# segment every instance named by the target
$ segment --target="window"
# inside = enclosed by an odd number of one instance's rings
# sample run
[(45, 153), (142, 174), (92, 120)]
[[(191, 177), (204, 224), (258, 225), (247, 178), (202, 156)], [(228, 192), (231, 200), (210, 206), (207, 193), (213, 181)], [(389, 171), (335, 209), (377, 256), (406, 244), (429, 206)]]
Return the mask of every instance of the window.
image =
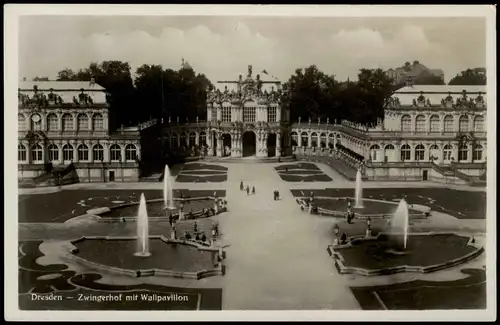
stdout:
[(378, 151), (380, 150), (380, 146), (375, 144), (370, 147), (371, 159), (375, 161), (379, 160), (378, 159)]
[(460, 117), (459, 122), (459, 132), (468, 132), (469, 122), (469, 117), (464, 115)]
[(484, 117), (482, 116), (477, 116), (474, 118), (473, 127), (474, 131), (477, 132), (484, 132)]
[(309, 146), (309, 141), (307, 132), (303, 132), (301, 135), (301, 146), (307, 146), (305, 147)]
[(27, 153), (26, 147), (24, 145), (20, 144), (18, 144), (18, 161), (22, 162), (25, 161), (26, 161)]
[(438, 159), (439, 153), (439, 148), (438, 146), (434, 144), (435, 145), (431, 145), (429, 149), (429, 158), (431, 161), (437, 159)]
[(55, 161), (59, 161), (59, 148), (54, 144), (50, 144), (48, 148), (48, 160), (51, 162)]
[(256, 108), (254, 107), (244, 107), (243, 110), (243, 122), (255, 122), (256, 120)]
[(38, 144), (34, 144), (36, 145), (33, 145), (31, 155), (32, 153), (32, 161), (35, 162), (39, 162), (43, 161), (43, 151), (42, 147)]
[(401, 131), (404, 132), (411, 132), (412, 127), (411, 124), (411, 119), (410, 115), (404, 115), (401, 119)]
[(223, 106), (221, 112), (222, 123), (223, 122), (231, 122), (231, 107)]
[(33, 114), (31, 117), (31, 130), (36, 131), (41, 131), (42, 129), (42, 121), (40, 115), (36, 114)]
[(451, 161), (452, 155), (452, 146), (450, 145), (445, 145), (443, 149), (443, 160), (446, 161)]
[(341, 138), (340, 134), (337, 134), (336, 137), (336, 143), (340, 145), (341, 143)]
[(59, 128), (59, 122), (58, 118), (56, 114), (55, 114), (52, 113), (47, 116), (47, 125), (48, 131), (57, 131)]
[(314, 131), (311, 135), (311, 146), (313, 147), (317, 147), (318, 137), (317, 139), (317, 135)]
[(192, 132), (191, 134), (190, 132), (189, 139), (189, 147), (194, 147), (196, 144), (196, 133)]
[(63, 146), (63, 160), (66, 161), (72, 161), (73, 159), (74, 150), (72, 146), (69, 144), (67, 144)]
[(453, 123), (454, 125), (453, 116), (449, 115), (448, 115), (444, 117), (444, 132), (453, 132), (454, 130)]
[(88, 116), (85, 114), (80, 114), (77, 116), (77, 120), (78, 130), (81, 131), (88, 131), (89, 125)]
[(217, 122), (217, 107), (212, 107), (211, 112), (211, 121), (213, 122)]
[(181, 148), (184, 146), (186, 146), (186, 137), (185, 133), (181, 133), (180, 138), (180, 144)]
[(320, 138), (320, 144), (322, 148), (326, 147), (326, 135), (325, 133), (321, 133)]
[(200, 137), (199, 142), (200, 145), (206, 145), (206, 134), (205, 132), (201, 132), (199, 136)]
[(70, 130), (74, 130), (73, 119), (72, 115), (68, 114), (64, 114), (62, 118), (62, 127), (64, 131)]
[(418, 115), (416, 118), (416, 132), (425, 132), (426, 130), (426, 125), (425, 116), (423, 115)]
[(94, 114), (92, 118), (92, 129), (95, 130), (103, 130), (104, 128), (104, 120), (102, 114), (96, 113), (98, 114)]
[(176, 133), (175, 135), (174, 133), (171, 137), (171, 147), (173, 148), (177, 148), (178, 146), (178, 141)]
[(125, 148), (125, 155), (126, 161), (133, 161), (135, 160), (137, 156), (136, 149), (135, 145), (131, 144), (128, 144)]
[(421, 144), (420, 144), (415, 147), (415, 160), (417, 161), (421, 161), (425, 160), (425, 147)]
[(440, 132), (440, 120), (439, 116), (435, 115), (432, 115), (430, 118), (430, 132)]
[(88, 147), (84, 144), (80, 144), (82, 145), (79, 145), (77, 150), (78, 152), (78, 160), (81, 161), (88, 161), (89, 159), (89, 151)]
[(409, 145), (406, 144), (401, 147), (401, 161), (407, 161), (411, 159), (411, 149)]
[(267, 120), (269, 123), (273, 123), (277, 121), (277, 108), (273, 106), (272, 107), (268, 107), (267, 114)]
[(26, 130), (26, 117), (22, 114), (18, 114), (18, 128), (20, 131), (25, 130)]
[(97, 144), (93, 146), (93, 160), (96, 161), (103, 161), (104, 159), (104, 150), (102, 146), (103, 145)]
[(111, 161), (120, 161), (121, 159), (121, 147), (115, 144), (110, 147), (110, 156)]
[(482, 160), (482, 156), (483, 148), (481, 145), (477, 144), (474, 149), (473, 154), (473, 161), (480, 161)]
[(458, 161), (467, 161), (468, 157), (468, 146), (464, 144), (462, 145), (460, 145), (458, 155)]

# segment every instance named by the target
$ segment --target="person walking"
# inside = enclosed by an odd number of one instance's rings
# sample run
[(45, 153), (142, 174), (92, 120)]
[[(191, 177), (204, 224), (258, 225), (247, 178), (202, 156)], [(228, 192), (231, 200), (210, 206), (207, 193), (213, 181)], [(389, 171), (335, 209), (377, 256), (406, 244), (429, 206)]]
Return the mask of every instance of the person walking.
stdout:
[(173, 221), (173, 217), (171, 213), (169, 213), (169, 218), (168, 216), (170, 226), (172, 227)]
[(252, 193), (254, 196), (255, 192), (255, 186), (252, 186)]
[(240, 183), (240, 190), (243, 191), (244, 189), (244, 185), (242, 180)]
[(247, 197), (249, 194), (250, 190), (248, 184), (246, 187)]

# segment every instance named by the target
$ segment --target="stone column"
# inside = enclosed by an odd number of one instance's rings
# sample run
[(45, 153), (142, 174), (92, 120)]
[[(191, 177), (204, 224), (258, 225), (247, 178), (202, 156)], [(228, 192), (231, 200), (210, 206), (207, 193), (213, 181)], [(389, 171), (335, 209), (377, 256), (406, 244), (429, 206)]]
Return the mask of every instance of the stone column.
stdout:
[(195, 132), (195, 145), (199, 146), (199, 139), (200, 135), (199, 137), (199, 132)]
[[(63, 128), (62, 115), (58, 115), (58, 130), (61, 131), (63, 130)], [(32, 123), (28, 123), (29, 125)]]
[(120, 158), (121, 162), (126, 162), (125, 151), (125, 144), (123, 144), (120, 146), (121, 150), (121, 156)]
[(311, 133), (308, 133), (308, 142), (307, 147), (311, 147), (312, 145), (312, 140)]
[(58, 147), (58, 164), (62, 164), (64, 163), (63, 154), (63, 145), (61, 142)]
[(212, 131), (208, 131), (206, 137), (207, 135), (207, 156), (213, 156), (213, 141), (214, 143), (213, 135)]
[(216, 135), (217, 139), (217, 143), (216, 152), (217, 156), (220, 157), (222, 156), (222, 144), (223, 146), (222, 141), (222, 137), (217, 134)]
[(221, 121), (221, 107), (217, 107), (217, 121)]
[(276, 135), (276, 156), (279, 157), (281, 156), (281, 135), (279, 131)]
[(298, 141), (297, 141), (299, 149), (302, 145), (302, 136), (300, 132), (298, 135)]

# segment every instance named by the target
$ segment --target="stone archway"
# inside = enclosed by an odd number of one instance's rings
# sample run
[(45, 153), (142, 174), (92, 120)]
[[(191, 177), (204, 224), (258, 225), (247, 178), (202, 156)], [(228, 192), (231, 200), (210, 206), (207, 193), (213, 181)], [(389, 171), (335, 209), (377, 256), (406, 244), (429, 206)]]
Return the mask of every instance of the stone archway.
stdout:
[(225, 134), (222, 134), (222, 155), (223, 157), (232, 155), (231, 154), (231, 135), (227, 133), (223, 133)]
[(268, 157), (275, 157), (276, 155), (277, 137), (275, 133), (269, 133), (267, 139), (267, 147)]
[(256, 134), (252, 131), (246, 131), (245, 133), (244, 131), (242, 138), (243, 150), (242, 155), (243, 157), (254, 156), (256, 155)]

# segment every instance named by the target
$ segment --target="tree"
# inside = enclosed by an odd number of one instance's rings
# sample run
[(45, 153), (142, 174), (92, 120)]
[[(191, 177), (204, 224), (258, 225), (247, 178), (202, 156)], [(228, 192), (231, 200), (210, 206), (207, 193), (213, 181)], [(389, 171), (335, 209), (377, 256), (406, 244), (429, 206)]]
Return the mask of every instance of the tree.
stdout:
[(487, 83), (485, 69), (468, 69), (461, 72), (451, 79), (448, 84), (451, 85), (486, 85)]
[(391, 79), (386, 75), (382, 69), (375, 69), (371, 70), (367, 69), (361, 69), (358, 75), (358, 80), (356, 84), (357, 88), (357, 92), (356, 97), (359, 98), (358, 109), (356, 116), (351, 116), (351, 120), (363, 123), (375, 123), (377, 119), (384, 116), (384, 110), (388, 98), (394, 93), (395, 89)]
[(37, 76), (32, 79), (34, 81), (49, 81), (49, 78), (47, 77), (39, 77)]
[(440, 77), (433, 74), (426, 70), (419, 75), (418, 76), (413, 82), (416, 85), (445, 85), (445, 84), (444, 80)]

